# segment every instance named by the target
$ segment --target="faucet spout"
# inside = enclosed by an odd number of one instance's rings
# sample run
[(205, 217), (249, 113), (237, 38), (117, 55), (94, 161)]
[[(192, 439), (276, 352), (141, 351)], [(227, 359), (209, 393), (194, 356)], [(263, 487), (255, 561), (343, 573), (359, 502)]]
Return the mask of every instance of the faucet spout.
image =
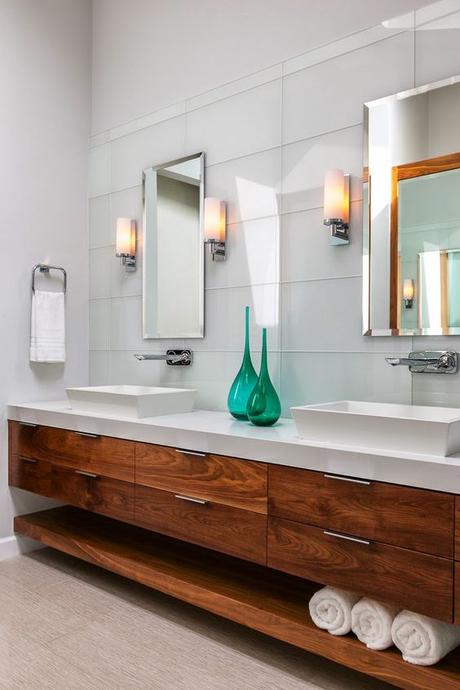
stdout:
[(456, 373), (458, 369), (458, 353), (451, 351), (424, 351), (420, 352), (411, 352), (408, 357), (386, 357), (387, 363), (394, 367), (397, 366), (408, 366), (411, 373), (442, 373), (447, 374)]
[(149, 361), (147, 360), (165, 361), (169, 365), (178, 365), (189, 366), (192, 362), (192, 352), (189, 350), (167, 350), (166, 354), (154, 353), (137, 353), (133, 356), (139, 361)]

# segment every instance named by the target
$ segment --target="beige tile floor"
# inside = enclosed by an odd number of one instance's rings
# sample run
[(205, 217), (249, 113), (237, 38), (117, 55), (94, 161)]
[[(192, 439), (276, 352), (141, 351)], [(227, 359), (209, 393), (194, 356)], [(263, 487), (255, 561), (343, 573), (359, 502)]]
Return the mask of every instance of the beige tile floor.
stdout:
[(51, 550), (46, 549), (0, 563), (0, 690), (40, 690), (45, 689), (64, 690), (308, 690), (390, 690), (390, 686), (370, 679), (258, 634), (151, 590)]

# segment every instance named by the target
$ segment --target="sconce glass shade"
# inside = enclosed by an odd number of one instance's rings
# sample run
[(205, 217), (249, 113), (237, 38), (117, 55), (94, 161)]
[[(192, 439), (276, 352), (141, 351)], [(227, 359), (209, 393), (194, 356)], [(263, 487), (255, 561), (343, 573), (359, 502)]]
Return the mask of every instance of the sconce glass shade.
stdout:
[(119, 257), (134, 257), (136, 252), (136, 221), (128, 218), (118, 218), (116, 225), (116, 255)]
[(406, 300), (413, 300), (415, 292), (414, 280), (410, 279), (405, 279), (403, 283), (403, 298)]
[(349, 222), (349, 186), (346, 182), (346, 177), (343, 170), (337, 169), (326, 171), (324, 187), (324, 218), (329, 220), (334, 219), (338, 219), (345, 223)]
[(404, 279), (403, 284), (403, 296), (404, 304), (406, 309), (412, 309), (415, 295), (415, 284), (413, 279)]
[(204, 201), (204, 227), (205, 243), (213, 242), (222, 243), (225, 243), (226, 227), (226, 203), (214, 197), (207, 197)]

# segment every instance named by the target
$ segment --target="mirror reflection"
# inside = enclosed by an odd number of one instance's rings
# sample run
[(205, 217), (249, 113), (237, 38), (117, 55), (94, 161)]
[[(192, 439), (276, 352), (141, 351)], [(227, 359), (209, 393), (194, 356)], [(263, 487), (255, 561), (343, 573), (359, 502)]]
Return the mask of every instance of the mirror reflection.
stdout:
[(143, 322), (144, 338), (203, 338), (204, 270), (203, 204), (204, 194), (204, 154), (201, 153), (144, 170), (143, 192), (144, 196), (143, 269)]
[(460, 88), (459, 77), (365, 104), (364, 212), (364, 296), (363, 303), (364, 333), (370, 335), (439, 335), (460, 334), (460, 127)]

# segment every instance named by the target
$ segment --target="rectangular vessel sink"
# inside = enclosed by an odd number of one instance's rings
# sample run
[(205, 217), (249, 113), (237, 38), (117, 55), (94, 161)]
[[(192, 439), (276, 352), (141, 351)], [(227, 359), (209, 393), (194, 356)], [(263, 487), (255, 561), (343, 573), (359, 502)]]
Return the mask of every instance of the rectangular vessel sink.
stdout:
[(125, 385), (67, 388), (66, 392), (72, 409), (99, 414), (114, 415), (131, 418), (139, 418), (189, 412), (193, 410), (197, 390), (190, 389)]
[(316, 442), (359, 447), (385, 451), (400, 451), (445, 456), (451, 455), (460, 451), (460, 409), (397, 404), (351, 401), (338, 401), (329, 403), (290, 408), (292, 413), (300, 438)]

